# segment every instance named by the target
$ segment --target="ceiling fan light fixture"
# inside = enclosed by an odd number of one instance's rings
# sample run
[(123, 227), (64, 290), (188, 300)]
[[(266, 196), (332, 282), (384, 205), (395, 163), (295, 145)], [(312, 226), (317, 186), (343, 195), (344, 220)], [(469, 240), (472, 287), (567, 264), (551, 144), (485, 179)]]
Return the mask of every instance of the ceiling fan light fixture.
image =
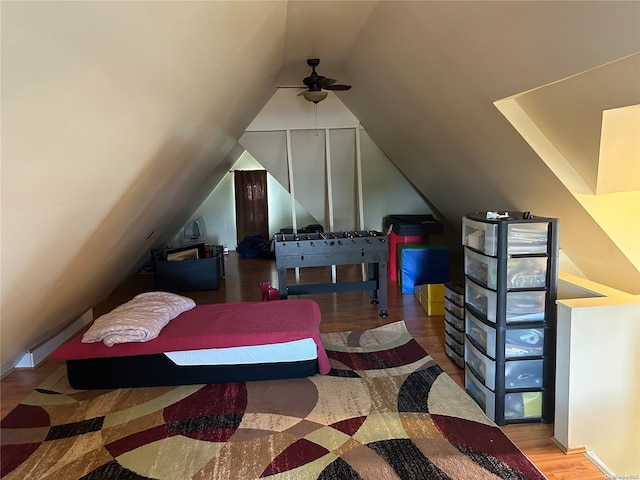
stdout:
[(316, 104), (321, 101), (325, 99), (327, 97), (328, 93), (324, 91), (304, 91), (303, 94), (304, 98), (308, 101), (312, 102)]

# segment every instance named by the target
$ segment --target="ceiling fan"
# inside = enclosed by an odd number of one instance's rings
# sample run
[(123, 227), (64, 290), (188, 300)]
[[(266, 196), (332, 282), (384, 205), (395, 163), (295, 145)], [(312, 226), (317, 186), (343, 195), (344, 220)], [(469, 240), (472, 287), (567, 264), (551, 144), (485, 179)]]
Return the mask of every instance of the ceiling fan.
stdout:
[(307, 89), (299, 94), (304, 96), (305, 99), (316, 104), (326, 98), (327, 94), (326, 90), (349, 90), (352, 85), (337, 84), (335, 79), (325, 77), (316, 73), (316, 67), (320, 64), (320, 59), (309, 58), (311, 59), (307, 59), (307, 63), (312, 69), (311, 75), (304, 78), (303, 82)]

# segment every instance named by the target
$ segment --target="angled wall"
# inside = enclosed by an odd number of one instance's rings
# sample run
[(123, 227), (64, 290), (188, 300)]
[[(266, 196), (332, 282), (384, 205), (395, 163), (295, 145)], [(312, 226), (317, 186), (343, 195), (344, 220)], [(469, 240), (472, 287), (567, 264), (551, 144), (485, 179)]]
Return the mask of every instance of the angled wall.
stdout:
[[(278, 71), (284, 38), (286, 3), (274, 2), (51, 2), (1, 2), (2, 87), (2, 309), (0, 359), (3, 373), (11, 368), (30, 346), (73, 321), (111, 292), (134, 268), (141, 258), (148, 259), (149, 249), (163, 243), (193, 212), (242, 152), (236, 140), (273, 91), (270, 81)], [(249, 36), (237, 36), (240, 27), (252, 32)], [(235, 96), (214, 92), (235, 91)], [(260, 79), (253, 73), (260, 68)]]

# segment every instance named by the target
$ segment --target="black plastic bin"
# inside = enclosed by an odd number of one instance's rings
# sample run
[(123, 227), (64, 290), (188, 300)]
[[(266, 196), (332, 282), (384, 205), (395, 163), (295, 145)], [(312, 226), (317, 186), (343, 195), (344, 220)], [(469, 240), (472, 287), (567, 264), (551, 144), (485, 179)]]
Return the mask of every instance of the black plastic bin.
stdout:
[(393, 232), (398, 235), (404, 236), (419, 235), (439, 235), (443, 233), (443, 224), (438, 220), (434, 218), (432, 214), (424, 215), (389, 215), (384, 218), (384, 229), (387, 230), (391, 227)]
[(217, 257), (204, 258), (195, 260), (172, 261), (160, 260), (155, 260), (155, 276), (156, 288), (163, 291), (180, 292), (210, 290), (217, 290), (219, 287), (219, 279), (221, 275), (220, 268), (221, 258)]

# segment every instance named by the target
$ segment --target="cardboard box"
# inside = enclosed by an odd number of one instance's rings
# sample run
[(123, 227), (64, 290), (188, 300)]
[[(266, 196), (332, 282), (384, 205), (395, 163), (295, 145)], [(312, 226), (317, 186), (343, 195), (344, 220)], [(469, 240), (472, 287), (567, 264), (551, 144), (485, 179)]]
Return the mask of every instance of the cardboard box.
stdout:
[(444, 315), (445, 312), (444, 303), (443, 301), (439, 302), (435, 301), (433, 302), (427, 302), (425, 310), (428, 315)]
[(444, 302), (445, 291), (444, 284), (426, 284), (426, 294), (429, 301), (440, 301)]
[(445, 315), (444, 284), (424, 284), (414, 286), (414, 295), (423, 308), (427, 315)]

